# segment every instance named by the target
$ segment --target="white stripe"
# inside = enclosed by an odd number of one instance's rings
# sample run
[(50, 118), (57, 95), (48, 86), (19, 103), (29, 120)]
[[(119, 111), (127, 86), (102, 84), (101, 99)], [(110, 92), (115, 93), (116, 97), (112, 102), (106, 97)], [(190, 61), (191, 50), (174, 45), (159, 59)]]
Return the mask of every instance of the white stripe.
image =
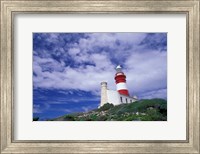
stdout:
[(126, 83), (117, 83), (117, 90), (127, 89)]

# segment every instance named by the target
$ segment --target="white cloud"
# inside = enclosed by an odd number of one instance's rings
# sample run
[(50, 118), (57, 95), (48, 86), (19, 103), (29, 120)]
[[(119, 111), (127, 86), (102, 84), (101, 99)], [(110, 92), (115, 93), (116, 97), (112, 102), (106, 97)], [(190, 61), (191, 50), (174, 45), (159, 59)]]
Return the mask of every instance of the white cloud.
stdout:
[(40, 109), (40, 105), (33, 104), (33, 113), (42, 113), (42, 110)]
[(167, 93), (167, 89), (158, 89), (160, 90), (149, 91), (151, 92), (146, 92), (140, 95), (140, 98), (143, 99), (147, 99), (158, 98), (162, 98), (166, 99)]
[[(105, 61), (103, 56), (99, 55), (90, 58), (93, 60), (98, 67), (93, 66), (89, 65), (84, 68), (82, 67), (74, 69), (74, 68), (69, 67), (65, 67), (60, 63), (56, 62), (52, 59), (48, 59), (44, 60), (39, 59), (39, 61), (34, 60), (34, 72), (38, 75), (34, 76), (34, 86), (37, 87), (45, 88), (60, 89), (73, 89), (77, 90), (90, 91), (96, 94), (99, 92), (100, 88), (100, 82), (105, 81), (111, 82), (109, 79), (113, 78), (114, 71), (110, 62), (105, 59)], [(54, 67), (54, 71), (51, 72), (47, 71), (42, 72), (43, 63), (41, 63), (41, 61), (46, 62), (52, 62), (47, 66), (51, 66)], [(63, 72), (59, 72), (59, 70), (63, 70)]]
[(76, 56), (79, 52), (80, 54), (80, 49), (78, 48), (71, 48), (68, 50), (68, 54), (71, 56)]
[[(60, 60), (58, 61), (49, 56), (42, 58), (35, 54), (34, 59), (33, 68), (36, 75), (33, 78), (35, 88), (39, 87), (42, 88), (70, 90), (81, 90), (94, 93), (92, 94), (100, 95), (100, 83), (104, 81), (108, 82), (109, 89), (116, 89), (114, 78), (116, 63), (120, 64), (124, 67), (124, 71), (127, 76), (127, 85), (132, 95), (136, 95), (133, 93), (144, 93), (145, 91), (149, 91), (157, 89), (166, 88), (167, 66), (167, 53), (156, 50), (150, 50), (144, 49), (144, 47), (139, 45), (141, 41), (148, 35), (144, 33), (89, 33), (87, 38), (81, 38), (78, 43), (70, 44), (68, 50), (58, 46), (52, 51), (57, 51), (57, 56), (60, 56)], [(58, 37), (57, 35), (50, 35), (50, 42), (56, 42)], [(70, 66), (70, 61), (77, 65), (76, 67)], [(103, 48), (104, 47), (109, 48), (109, 51)], [(43, 52), (46, 53), (51, 54), (47, 51)], [(70, 60), (66, 61), (68, 57)], [(114, 59), (115, 63), (112, 63)]]
[(125, 65), (127, 68), (127, 73), (128, 86), (133, 94), (133, 92), (134, 92), (138, 93), (151, 90), (154, 89), (166, 88), (167, 76), (167, 54), (166, 52), (152, 51), (142, 53), (140, 52), (133, 52), (131, 56), (129, 57), (125, 63)]

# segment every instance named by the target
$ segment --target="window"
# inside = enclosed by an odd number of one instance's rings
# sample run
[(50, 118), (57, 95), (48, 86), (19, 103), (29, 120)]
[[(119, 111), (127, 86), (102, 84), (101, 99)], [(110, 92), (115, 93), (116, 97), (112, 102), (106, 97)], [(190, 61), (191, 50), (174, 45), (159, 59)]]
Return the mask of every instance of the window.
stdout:
[(122, 97), (120, 97), (122, 104), (123, 102)]
[(130, 103), (132, 103), (132, 100), (130, 100)]
[(126, 99), (126, 103), (128, 103), (127, 97)]

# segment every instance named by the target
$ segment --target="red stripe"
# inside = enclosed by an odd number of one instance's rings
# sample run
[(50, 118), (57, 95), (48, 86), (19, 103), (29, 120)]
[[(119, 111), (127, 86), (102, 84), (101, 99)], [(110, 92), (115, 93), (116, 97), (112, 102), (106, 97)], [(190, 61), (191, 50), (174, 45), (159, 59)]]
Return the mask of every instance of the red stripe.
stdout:
[(129, 96), (129, 94), (128, 90), (124, 89), (120, 90), (118, 90), (119, 93), (123, 95)]
[(126, 78), (126, 76), (124, 75), (117, 75), (116, 74), (115, 79), (118, 78)]
[(122, 82), (126, 83), (126, 76), (124, 75), (118, 75), (114, 77), (116, 78), (115, 79), (116, 83), (118, 83)]
[(126, 83), (126, 80), (116, 80), (116, 84), (121, 83)]

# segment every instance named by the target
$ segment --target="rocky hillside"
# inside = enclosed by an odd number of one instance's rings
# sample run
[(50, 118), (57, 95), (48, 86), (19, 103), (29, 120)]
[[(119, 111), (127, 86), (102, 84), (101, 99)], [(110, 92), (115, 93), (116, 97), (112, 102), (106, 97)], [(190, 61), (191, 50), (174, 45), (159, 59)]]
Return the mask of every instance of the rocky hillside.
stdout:
[(101, 107), (101, 108), (90, 111), (86, 113), (78, 113), (65, 115), (51, 120), (54, 121), (166, 121), (167, 119), (167, 101), (163, 99), (152, 99), (150, 100), (139, 100), (139, 101), (128, 104), (123, 104), (116, 106), (113, 105), (108, 103)]

